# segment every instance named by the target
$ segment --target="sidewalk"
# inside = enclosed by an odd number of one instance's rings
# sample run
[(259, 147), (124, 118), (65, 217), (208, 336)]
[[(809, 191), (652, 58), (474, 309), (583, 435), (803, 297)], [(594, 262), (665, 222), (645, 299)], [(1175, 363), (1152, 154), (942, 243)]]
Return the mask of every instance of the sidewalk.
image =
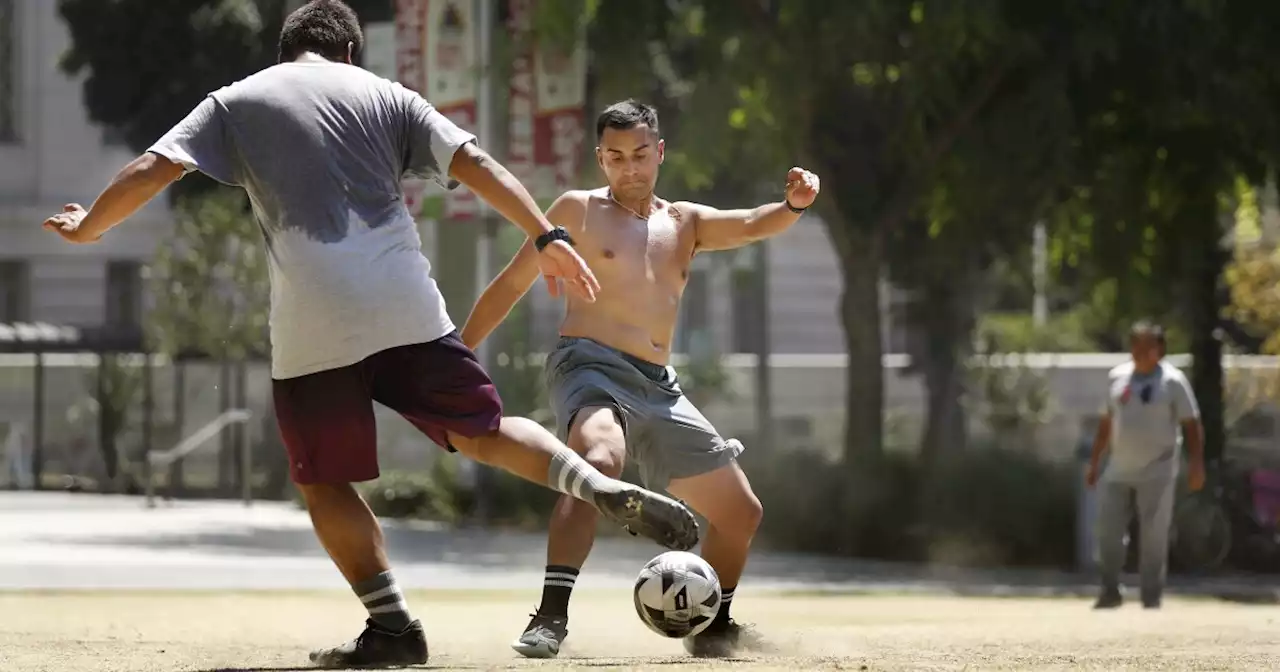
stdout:
[[(346, 589), (313, 535), (307, 515), (288, 502), (260, 502), (247, 509), (239, 502), (185, 501), (146, 509), (142, 498), (60, 493), (5, 493), (0, 493), (0, 589)], [(993, 596), (1091, 596), (1096, 589), (1090, 577), (1064, 572), (1019, 570), (975, 570), (760, 551), (753, 556), (745, 582), (756, 589), (855, 592), (903, 592)], [(387, 541), (399, 582), (409, 588), (464, 588), (535, 591), (541, 584), (545, 541), (544, 535), (486, 530), (455, 530), (432, 524), (386, 521)], [(578, 585), (585, 589), (629, 588), (639, 567), (662, 549), (647, 542), (623, 538), (601, 538), (596, 545)], [(1194, 579), (1171, 578), (1171, 592), (1252, 601), (1280, 601), (1280, 577), (1225, 577)]]

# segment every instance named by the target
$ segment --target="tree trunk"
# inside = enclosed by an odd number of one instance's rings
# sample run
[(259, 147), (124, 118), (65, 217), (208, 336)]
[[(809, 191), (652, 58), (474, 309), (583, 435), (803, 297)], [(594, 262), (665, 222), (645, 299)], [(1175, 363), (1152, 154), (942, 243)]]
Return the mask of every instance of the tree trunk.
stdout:
[[(217, 465), (218, 479), (217, 489), (220, 496), (228, 497), (233, 495), (234, 464), (232, 455), (230, 435), (228, 431), (224, 429), (218, 435), (219, 445)], [(227, 360), (223, 359), (219, 361), (219, 415), (224, 414), (230, 410), (231, 404), (231, 366)]]
[(1228, 252), (1222, 244), (1223, 231), (1212, 186), (1200, 187), (1206, 193), (1199, 195), (1200, 207), (1188, 208), (1187, 216), (1196, 216), (1202, 218), (1192, 230), (1203, 232), (1203, 239), (1190, 247), (1196, 251), (1191, 261), (1191, 286), (1189, 290), (1192, 368), (1190, 382), (1196, 395), (1204, 428), (1204, 450), (1206, 460), (1222, 459), (1225, 447), (1225, 430), (1223, 400), (1224, 380), (1222, 365), (1222, 346), (1219, 328), (1221, 309), (1224, 303), (1222, 276), (1228, 259)]
[[(174, 435), (176, 441), (181, 441), (185, 436), (186, 398), (186, 386), (185, 382), (186, 364), (180, 360), (175, 360), (173, 364), (174, 370), (174, 401), (173, 420), (176, 431)], [(169, 468), (168, 485), (168, 492), (171, 497), (180, 498), (186, 496), (183, 464), (181, 460), (172, 463)], [(172, 445), (160, 446), (165, 450), (173, 449)]]
[(882, 449), (884, 394), (879, 286), (881, 263), (881, 249), (874, 232), (848, 227), (842, 233), (845, 244), (839, 246), (845, 285), (841, 300), (841, 315), (845, 331), (847, 355), (845, 409), (846, 421), (844, 459), (846, 466), (856, 469), (859, 463), (880, 457)]
[(913, 311), (917, 318), (917, 345), (912, 353), (913, 363), (917, 361), (925, 383), (927, 404), (925, 426), (920, 447), (920, 458), (926, 464), (931, 464), (940, 456), (964, 449), (967, 442), (967, 429), (962, 404), (965, 387), (965, 361), (971, 351), (970, 340), (976, 317), (973, 273), (967, 271), (929, 279)]

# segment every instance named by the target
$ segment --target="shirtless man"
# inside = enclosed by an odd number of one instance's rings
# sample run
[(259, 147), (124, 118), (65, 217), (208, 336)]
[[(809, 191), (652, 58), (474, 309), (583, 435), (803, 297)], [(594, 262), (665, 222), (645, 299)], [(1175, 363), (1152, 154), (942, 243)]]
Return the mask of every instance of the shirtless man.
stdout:
[[(744, 448), (737, 440), (725, 440), (682, 393), (669, 362), (679, 303), (695, 253), (736, 248), (779, 234), (794, 224), (819, 193), (818, 176), (797, 167), (788, 172), (784, 199), (752, 209), (723, 211), (693, 203), (664, 201), (653, 194), (664, 152), (656, 112), (650, 107), (630, 100), (609, 106), (597, 119), (597, 160), (607, 179), (608, 188), (564, 193), (545, 213), (550, 222), (560, 228), (597, 274), (602, 288), (594, 304), (569, 297), (560, 341), (547, 358), (546, 375), (560, 435), (601, 472), (617, 478), (629, 453), (648, 487), (670, 491), (709, 521), (701, 552), (720, 577), (724, 597), (717, 618), (705, 632), (684, 642), (687, 650), (696, 656), (727, 656), (743, 643), (743, 629), (730, 618), (729, 610), (754, 534), (762, 517), (762, 507), (736, 459)], [(550, 522), (546, 575), (541, 606), (513, 648), (526, 657), (555, 658), (567, 634), (568, 604), (574, 582), (593, 544), (597, 512), (569, 498), (561, 498)], [(461, 334), (465, 343), (474, 348), (495, 328), (538, 278), (537, 249), (527, 242), (479, 299)]]

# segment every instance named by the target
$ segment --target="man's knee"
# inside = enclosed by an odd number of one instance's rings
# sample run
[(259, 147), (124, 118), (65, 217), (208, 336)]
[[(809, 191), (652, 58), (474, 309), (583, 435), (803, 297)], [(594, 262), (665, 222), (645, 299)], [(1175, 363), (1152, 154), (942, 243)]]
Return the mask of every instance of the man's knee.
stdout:
[(612, 478), (619, 478), (625, 465), (625, 435), (615, 409), (608, 407), (592, 407), (581, 410), (575, 417), (569, 431), (569, 447), (583, 456), (586, 461), (603, 474)]
[(671, 488), (672, 493), (690, 503), (696, 511), (706, 518), (709, 525), (721, 534), (741, 538), (747, 542), (754, 537), (763, 519), (763, 506), (738, 464), (734, 461), (727, 465), (707, 474), (673, 482)]

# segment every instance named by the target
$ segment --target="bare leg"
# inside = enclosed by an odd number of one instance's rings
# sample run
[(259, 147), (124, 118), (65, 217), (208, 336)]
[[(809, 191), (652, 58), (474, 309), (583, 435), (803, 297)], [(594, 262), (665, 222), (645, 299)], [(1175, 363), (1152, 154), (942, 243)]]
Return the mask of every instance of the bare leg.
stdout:
[(696, 519), (685, 506), (671, 499), (609, 477), (593, 467), (544, 428), (531, 420), (507, 417), (502, 419), (499, 430), (486, 436), (469, 438), (450, 433), (449, 440), (459, 451), (475, 460), (501, 468), (535, 483), (539, 483), (594, 506), (597, 511), (634, 534), (649, 538), (670, 549), (687, 550), (697, 544), (698, 534)]
[[(520, 637), (511, 647), (523, 656), (534, 658), (551, 658), (556, 656), (567, 634), (569, 601), (580, 570), (592, 548), (599, 515), (595, 508), (570, 496), (561, 496), (549, 522), (547, 562), (542, 598), (536, 613)], [(622, 428), (610, 407), (587, 407), (576, 413), (569, 432), (569, 446), (600, 472), (616, 479), (621, 473), (625, 457), (625, 440)]]
[(702, 545), (702, 556), (716, 571), (722, 588), (722, 600), (716, 617), (703, 633), (685, 640), (686, 649), (697, 657), (728, 657), (741, 648), (760, 648), (762, 643), (754, 632), (731, 621), (730, 610), (736, 589), (745, 567), (750, 546), (763, 516), (762, 506), (752, 490), (746, 475), (735, 460), (711, 472), (688, 478), (673, 480), (669, 487), (670, 492), (686, 501), (707, 519), (709, 526)]
[(304, 499), (318, 539), (342, 574), (352, 586), (390, 569), (386, 555), (383, 534), (378, 521), (364, 501), (350, 484), (329, 484), (297, 485)]

